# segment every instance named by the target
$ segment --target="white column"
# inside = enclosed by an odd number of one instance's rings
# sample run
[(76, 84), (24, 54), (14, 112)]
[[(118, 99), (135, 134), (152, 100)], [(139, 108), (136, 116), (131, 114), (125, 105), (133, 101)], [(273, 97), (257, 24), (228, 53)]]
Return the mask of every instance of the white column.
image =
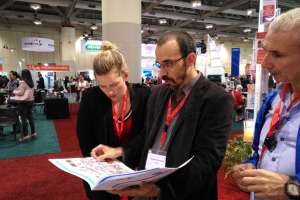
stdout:
[(75, 28), (71, 27), (62, 27), (61, 32), (61, 64), (66, 64), (70, 66), (70, 72), (72, 72), (72, 74), (76, 72), (75, 60), (76, 56), (75, 58), (76, 53), (75, 48), (76, 37), (75, 36)]
[(110, 41), (118, 46), (124, 55), (128, 65), (129, 69), (129, 82), (134, 83), (141, 83), (141, 0), (128, 0), (124, 1), (116, 0), (102, 0), (102, 40), (106, 40)]

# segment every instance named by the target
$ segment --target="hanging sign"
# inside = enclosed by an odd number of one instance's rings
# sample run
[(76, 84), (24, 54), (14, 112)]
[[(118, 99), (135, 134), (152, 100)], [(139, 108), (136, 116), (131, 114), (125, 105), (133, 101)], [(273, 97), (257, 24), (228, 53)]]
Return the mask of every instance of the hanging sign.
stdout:
[(263, 23), (269, 23), (274, 20), (274, 19), (276, 15), (276, 0), (264, 0), (263, 3), (263, 12), (262, 14), (263, 18), (262, 16)]
[(3, 60), (4, 59), (0, 58), (0, 71), (3, 71)]
[(69, 65), (47, 65), (49, 66), (34, 64), (28, 64), (26, 65), (27, 69), (31, 70), (44, 71), (69, 71)]
[(258, 64), (262, 64), (265, 54), (265, 50), (263, 48), (263, 39), (264, 39), (267, 32), (257, 32), (256, 35), (256, 63)]
[(82, 40), (82, 52), (92, 53), (95, 52), (99, 52), (101, 49), (102, 42), (99, 40)]
[(55, 50), (54, 45), (54, 40), (46, 38), (32, 37), (25, 37), (23, 38), (22, 39), (22, 50), (26, 51), (41, 52), (52, 52)]

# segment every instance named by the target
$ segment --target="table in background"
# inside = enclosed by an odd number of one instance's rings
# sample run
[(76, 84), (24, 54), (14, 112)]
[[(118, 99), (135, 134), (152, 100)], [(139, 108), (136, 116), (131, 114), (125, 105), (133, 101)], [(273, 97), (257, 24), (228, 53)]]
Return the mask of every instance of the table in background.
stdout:
[(45, 106), (45, 112), (47, 119), (52, 119), (65, 118), (69, 118), (70, 114), (69, 111), (68, 100), (69, 99), (65, 98), (49, 97), (51, 98), (47, 98), (44, 100)]

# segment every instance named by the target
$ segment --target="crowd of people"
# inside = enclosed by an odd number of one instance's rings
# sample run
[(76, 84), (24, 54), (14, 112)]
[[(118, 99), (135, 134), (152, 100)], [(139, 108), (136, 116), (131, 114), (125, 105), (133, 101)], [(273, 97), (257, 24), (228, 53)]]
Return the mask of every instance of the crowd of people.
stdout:
[[(216, 84), (206, 79), (195, 67), (197, 55), (194, 39), (188, 33), (180, 31), (165, 32), (158, 40), (155, 52), (155, 66), (159, 68), (160, 78), (146, 78), (142, 84), (128, 84), (129, 67), (120, 49), (109, 41), (102, 42), (102, 51), (95, 56), (93, 65), (97, 86), (91, 86), (89, 78), (79, 75), (77, 80), (67, 77), (57, 87), (72, 93), (77, 93), (80, 104), (77, 121), (77, 134), (82, 154), (86, 157), (91, 156), (99, 161), (118, 159), (134, 169), (148, 169), (154, 167), (177, 167), (186, 161), (192, 159), (184, 167), (172, 174), (156, 182), (147, 183), (119, 190), (101, 191), (91, 191), (88, 184), (84, 182), (84, 188), (89, 199), (115, 200), (132, 198), (141, 199), (173, 200), (177, 199), (186, 200), (218, 200), (217, 185), (217, 174), (225, 154), (228, 136), (231, 129), (234, 110), (237, 114), (237, 120), (243, 120), (242, 111), (245, 105), (245, 99), (242, 94), (253, 81), (248, 77), (228, 78), (229, 87)], [(300, 8), (295, 8), (277, 17), (269, 26), (263, 45), (266, 53), (262, 65), (276, 81), (276, 88), (265, 98), (256, 118), (255, 133), (253, 144), (253, 155), (243, 163), (234, 166), (232, 175), (241, 191), (249, 192), (251, 200), (277, 200), (300, 199), (300, 90)], [(27, 102), (19, 104), (23, 134), (20, 140), (25, 140), (36, 135), (32, 114), (33, 90), (34, 85), (30, 72), (24, 68), (19, 77), (16, 72), (10, 71), (9, 80), (1, 76), (1, 83), (16, 101), (21, 100)], [(44, 89), (42, 77), (39, 76), (38, 85), (39, 89)], [(29, 132), (25, 119), (29, 121), (31, 132)], [(159, 84), (162, 80), (165, 84)]]

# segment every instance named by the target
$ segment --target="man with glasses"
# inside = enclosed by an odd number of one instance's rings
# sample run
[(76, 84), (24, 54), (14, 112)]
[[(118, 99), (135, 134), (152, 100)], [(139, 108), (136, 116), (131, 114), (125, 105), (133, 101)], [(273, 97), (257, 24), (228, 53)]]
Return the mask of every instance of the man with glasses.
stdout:
[(147, 118), (146, 123), (146, 133), (147, 137), (143, 149), (141, 161), (141, 168), (162, 167), (177, 167), (192, 157), (192, 159), (186, 166), (173, 174), (155, 183), (149, 183), (141, 185), (138, 187), (115, 191), (109, 191), (115, 194), (131, 196), (156, 197), (161, 200), (171, 200), (175, 199), (186, 200), (212, 200), (217, 199), (217, 172), (220, 166), (225, 153), (227, 137), (230, 130), (232, 120), (233, 106), (232, 98), (222, 88), (211, 82), (205, 79), (201, 73), (197, 73), (195, 66), (196, 58), (196, 50), (194, 42), (191, 36), (184, 32), (166, 32), (158, 41), (156, 51), (156, 61), (155, 66), (160, 67), (160, 74), (165, 83), (155, 88), (148, 102)]

